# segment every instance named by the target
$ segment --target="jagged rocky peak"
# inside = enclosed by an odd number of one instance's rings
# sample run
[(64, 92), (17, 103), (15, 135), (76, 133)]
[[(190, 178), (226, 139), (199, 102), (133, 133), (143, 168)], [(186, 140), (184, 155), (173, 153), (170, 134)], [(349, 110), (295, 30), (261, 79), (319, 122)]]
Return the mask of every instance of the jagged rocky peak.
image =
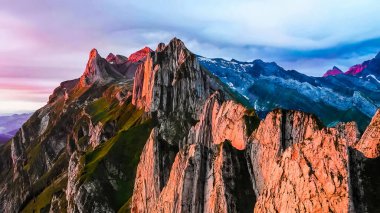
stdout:
[(106, 58), (107, 61), (112, 64), (122, 64), (127, 62), (128, 60), (128, 58), (124, 56), (120, 55), (114, 55), (113, 53), (109, 53), (109, 54)]
[(152, 50), (148, 47), (144, 47), (144, 48), (136, 52), (131, 54), (128, 58), (129, 61), (134, 62), (138, 62), (146, 57), (148, 57), (146, 56), (152, 52), (154, 51)]
[(53, 103), (61, 97), (64, 97), (66, 101), (67, 100), (70, 92), (73, 90), (78, 83), (79, 81), (79, 79), (74, 79), (72, 80), (61, 82), (60, 86), (56, 88), (53, 92), (53, 94), (49, 96), (49, 100), (48, 102), (49, 104)]
[[(209, 94), (209, 90), (207, 76), (200, 68), (199, 64), (196, 59), (194, 54), (190, 52), (180, 40), (175, 38), (166, 45), (160, 44), (157, 49), (162, 50), (153, 53), (137, 70), (135, 76), (133, 98), (133, 103), (139, 107), (143, 107), (148, 111), (155, 111), (159, 110), (163, 113), (176, 113), (178, 109), (181, 115), (185, 110), (189, 110), (190, 116), (200, 109), (191, 109), (195, 107), (199, 108)], [(197, 116), (192, 115), (193, 119)]]
[(349, 68), (349, 70), (344, 73), (347, 75), (356, 75), (360, 73), (367, 67), (367, 63), (362, 63), (364, 64), (358, 64), (353, 66)]
[(116, 59), (116, 57), (113, 53), (109, 53), (109, 54), (106, 58), (107, 61), (110, 62), (114, 62)]
[(111, 65), (107, 60), (103, 58), (99, 55), (97, 50), (95, 48), (90, 51), (89, 58), (85, 70), (83, 74), (80, 78), (80, 86), (84, 87), (88, 87), (95, 83), (97, 83), (102, 84), (107, 83), (115, 79), (123, 78), (123, 76), (118, 69)]
[(160, 52), (166, 47), (165, 43), (160, 43), (157, 45), (156, 52)]
[(189, 51), (181, 40), (174, 38), (165, 47), (161, 44), (159, 47), (160, 51), (148, 55), (144, 63), (139, 65), (136, 71), (134, 81), (132, 103), (139, 108), (144, 108), (146, 112), (155, 113), (161, 124), (160, 131), (164, 132), (163, 137), (165, 140), (170, 141), (182, 139), (183, 135), (198, 118), (200, 112), (206, 99), (210, 93), (209, 76), (201, 68), (194, 54)]
[(342, 69), (341, 71), (338, 67), (334, 66), (334, 67), (326, 72), (323, 76), (324, 77), (331, 76), (340, 75), (338, 74), (343, 74)]
[(106, 78), (108, 78), (107, 77), (104, 72), (103, 67), (104, 69), (104, 62), (102, 62), (102, 59), (98, 53), (98, 52), (95, 48), (90, 51), (90, 52), (88, 61), (84, 72), (80, 79), (80, 85), (86, 87), (84, 86), (88, 86), (97, 81), (100, 81)]

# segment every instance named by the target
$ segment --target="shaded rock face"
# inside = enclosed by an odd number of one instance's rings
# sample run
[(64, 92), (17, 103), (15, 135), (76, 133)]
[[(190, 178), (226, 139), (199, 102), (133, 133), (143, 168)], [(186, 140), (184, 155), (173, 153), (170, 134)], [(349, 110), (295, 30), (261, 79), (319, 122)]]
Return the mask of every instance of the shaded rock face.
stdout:
[(379, 196), (380, 186), (379, 182), (380, 174), (379, 170), (380, 164), (379, 144), (380, 142), (380, 111), (377, 112), (367, 129), (358, 143), (354, 147), (349, 149), (349, 175), (351, 191), (350, 195), (351, 199), (350, 212), (380, 212), (380, 200)]
[(10, 142), (0, 147), (0, 211), (5, 212), (33, 211), (68, 212), (330, 212), (376, 212), (378, 208), (378, 151), (379, 112), (374, 118), (361, 139), (355, 123), (338, 124), (333, 128), (324, 128), (315, 116), (297, 111), (273, 110), (261, 122), (253, 110), (249, 110), (239, 103), (237, 96), (199, 64), (196, 58), (179, 39), (173, 39), (167, 45), (159, 44), (155, 52), (145, 49), (128, 58), (112, 55), (103, 60), (95, 50), (91, 51), (85, 72), (80, 79), (62, 83), (54, 92), (48, 104), (36, 112)]

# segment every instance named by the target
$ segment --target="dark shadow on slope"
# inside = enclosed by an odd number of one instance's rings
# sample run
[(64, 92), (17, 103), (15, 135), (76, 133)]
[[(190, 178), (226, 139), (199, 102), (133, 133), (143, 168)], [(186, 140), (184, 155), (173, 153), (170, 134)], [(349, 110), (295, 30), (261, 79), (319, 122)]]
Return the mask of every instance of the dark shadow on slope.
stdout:
[(349, 186), (350, 200), (350, 212), (380, 212), (380, 157), (374, 158), (373, 159), (367, 158), (359, 151), (350, 147), (348, 150), (349, 158)]

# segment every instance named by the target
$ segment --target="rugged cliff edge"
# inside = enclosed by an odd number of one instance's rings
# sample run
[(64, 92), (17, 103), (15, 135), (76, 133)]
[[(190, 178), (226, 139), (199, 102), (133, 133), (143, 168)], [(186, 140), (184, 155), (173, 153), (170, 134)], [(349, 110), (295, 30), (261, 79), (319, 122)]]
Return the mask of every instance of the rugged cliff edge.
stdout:
[(297, 111), (273, 110), (261, 122), (255, 112), (238, 103), (239, 97), (198, 63), (197, 57), (186, 48), (183, 42), (175, 38), (167, 44), (159, 44), (155, 52), (146, 47), (128, 58), (111, 54), (105, 59), (101, 58), (95, 49), (91, 51), (88, 64), (83, 75), (78, 79), (62, 83), (50, 97), (48, 104), (35, 113), (10, 142), (0, 148), (0, 208), (2, 212), (215, 212), (378, 212), (380, 188), (377, 180), (380, 175), (376, 169), (379, 165), (380, 131), (380, 111), (376, 114), (364, 134), (360, 136), (355, 123), (342, 123), (332, 128), (325, 128), (315, 116)]

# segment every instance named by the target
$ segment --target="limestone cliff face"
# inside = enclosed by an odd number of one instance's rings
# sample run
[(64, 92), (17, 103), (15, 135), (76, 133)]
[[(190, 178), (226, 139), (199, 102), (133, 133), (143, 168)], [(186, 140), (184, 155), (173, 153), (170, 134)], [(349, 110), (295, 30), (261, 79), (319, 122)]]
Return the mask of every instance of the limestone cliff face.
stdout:
[(191, 53), (179, 39), (172, 39), (166, 47), (160, 44), (155, 52), (147, 56), (145, 63), (140, 65), (137, 69), (134, 82), (132, 103), (139, 108), (144, 108), (146, 112), (152, 113), (158, 120), (161, 137), (169, 143), (173, 144), (182, 139), (188, 130), (196, 121), (206, 99), (209, 95), (211, 90), (209, 77), (200, 67), (194, 54)]
[(191, 129), (186, 141), (187, 144), (199, 143), (211, 147), (215, 144), (219, 144), (228, 141), (237, 149), (241, 150), (245, 149), (246, 143), (248, 138), (245, 120), (245, 116), (247, 116), (247, 109), (231, 100), (224, 100), (224, 96), (220, 92), (216, 92), (208, 98), (204, 106), (202, 113), (199, 117), (199, 122)]
[(321, 128), (314, 117), (300, 112), (288, 111), (275, 111), (268, 115), (251, 137), (251, 145), (249, 152), (252, 164), (252, 176), (256, 186), (259, 197), (255, 207), (255, 212), (261, 212), (265, 211), (272, 212), (313, 212), (318, 211), (348, 212), (348, 193), (348, 160), (347, 149), (349, 144), (355, 142), (358, 134), (355, 125), (343, 124), (334, 128)]
[(101, 58), (96, 50), (91, 51), (90, 58), (84, 73), (80, 79), (62, 83), (54, 92), (47, 105), (36, 112), (9, 143), (0, 147), (0, 211), (5, 212), (174, 212), (378, 212), (380, 200), (379, 145), (380, 111), (376, 115), (361, 137), (355, 123), (341, 123), (332, 128), (323, 127), (315, 116), (297, 111), (273, 110), (261, 122), (254, 111), (237, 102), (239, 98), (198, 63), (197, 59), (179, 39), (173, 39), (167, 44), (159, 44), (155, 51), (146, 48), (128, 57), (110, 55), (105, 59)]

